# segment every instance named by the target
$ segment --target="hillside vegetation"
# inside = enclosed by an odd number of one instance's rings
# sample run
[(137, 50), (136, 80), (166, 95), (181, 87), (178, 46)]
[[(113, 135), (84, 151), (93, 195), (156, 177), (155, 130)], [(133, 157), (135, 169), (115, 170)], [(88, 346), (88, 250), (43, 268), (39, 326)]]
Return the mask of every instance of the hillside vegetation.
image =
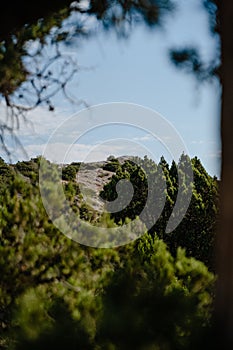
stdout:
[[(178, 190), (178, 171), (180, 177), (188, 157), (182, 154), (177, 168), (174, 161), (170, 166), (162, 156), (159, 165), (147, 158), (134, 160), (128, 157), (118, 159), (111, 157), (105, 162), (87, 164), (73, 163), (63, 167), (61, 179), (66, 197), (77, 218), (91, 222), (94, 230), (96, 225), (103, 225), (107, 227), (121, 226), (139, 216), (146, 203), (148, 191), (147, 185), (149, 177), (153, 176), (159, 181), (159, 175), (166, 184), (165, 204), (159, 219), (155, 225), (151, 225), (151, 213), (159, 201), (158, 196), (144, 218), (145, 234), (128, 244), (117, 248), (91, 248), (70, 240), (55, 227), (45, 211), (38, 186), (40, 157), (10, 165), (0, 159), (0, 195), (1, 199), (0, 216), (0, 269), (1, 273), (0, 290), (0, 349), (44, 350), (53, 348), (82, 349), (162, 349), (196, 349), (202, 346), (211, 326), (211, 319), (214, 296), (215, 271), (213, 253), (214, 249), (213, 245), (218, 214), (218, 179), (207, 174), (199, 159), (195, 158), (191, 160), (194, 174), (194, 181), (190, 206), (183, 220), (172, 233), (166, 233), (166, 225), (174, 207)], [(106, 200), (110, 202), (117, 198), (116, 185), (120, 179), (128, 179), (134, 187), (133, 197), (127, 208), (109, 215), (101, 212), (105, 208)], [(87, 197), (94, 200), (86, 200), (84, 193), (88, 193)], [(184, 180), (182, 191), (186, 191)], [(128, 226), (128, 230), (134, 230), (133, 226)], [(157, 171), (162, 168), (162, 174)]]

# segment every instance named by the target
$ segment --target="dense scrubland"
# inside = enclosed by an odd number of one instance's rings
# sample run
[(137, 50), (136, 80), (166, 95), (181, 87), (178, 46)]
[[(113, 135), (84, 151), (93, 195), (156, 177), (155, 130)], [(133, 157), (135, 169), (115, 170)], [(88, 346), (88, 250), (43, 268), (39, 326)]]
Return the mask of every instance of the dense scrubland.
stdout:
[[(166, 187), (165, 193), (166, 199), (161, 215), (155, 224), (151, 224), (153, 210), (158, 204), (159, 198), (150, 203), (150, 209), (142, 219), (146, 232), (139, 238), (126, 245), (114, 248), (93, 248), (82, 245), (69, 239), (56, 228), (48, 216), (43, 206), (38, 183), (41, 157), (14, 164), (6, 164), (1, 158), (0, 163), (0, 251), (0, 348), (26, 350), (59, 348), (78, 349), (196, 349), (204, 344), (211, 327), (215, 279), (214, 248), (215, 230), (218, 218), (218, 179), (209, 175), (196, 157), (191, 160), (194, 178), (191, 201), (187, 212), (183, 220), (173, 232), (166, 234), (166, 226), (175, 204), (178, 190), (187, 191), (184, 168), (189, 159), (186, 155), (181, 155), (178, 165), (174, 162), (169, 165), (162, 156), (159, 165), (146, 157), (135, 162), (131, 158), (122, 160), (110, 156), (106, 162), (82, 165), (82, 171), (100, 168), (99, 179), (101, 183), (99, 197), (112, 202), (117, 197), (116, 184), (122, 179), (128, 179), (134, 187), (134, 194), (130, 203), (125, 209), (108, 215), (102, 214), (92, 205), (85, 202), (78, 181), (78, 174), (81, 164), (76, 162), (62, 167), (62, 183), (66, 197), (77, 218), (98, 225), (109, 227), (121, 226), (139, 216), (146, 203), (148, 194), (148, 179), (154, 178), (155, 190), (161, 180), (165, 181)], [(178, 177), (183, 178), (182, 189), (179, 190)]]

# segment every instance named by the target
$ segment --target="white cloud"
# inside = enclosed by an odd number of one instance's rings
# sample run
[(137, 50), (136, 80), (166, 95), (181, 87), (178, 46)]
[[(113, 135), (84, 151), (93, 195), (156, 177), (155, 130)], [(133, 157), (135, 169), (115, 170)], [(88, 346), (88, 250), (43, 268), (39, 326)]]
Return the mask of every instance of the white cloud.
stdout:
[[(19, 120), (19, 129), (15, 131), (18, 137), (24, 136), (41, 135), (46, 134), (54, 130), (57, 126), (68, 118), (66, 113), (64, 111), (50, 112), (45, 108), (41, 107), (37, 107), (36, 109), (28, 112), (24, 121), (22, 117)], [(7, 117), (7, 112), (5, 107), (2, 103), (0, 106), (0, 123), (5, 123), (10, 126), (11, 124), (11, 118)], [(15, 125), (16, 128), (16, 122)]]
[[(74, 161), (82, 161), (89, 162), (106, 160), (106, 159), (111, 153), (115, 156), (132, 155), (138, 155), (143, 157), (147, 153), (144, 148), (139, 145), (135, 145), (135, 143), (127, 141), (123, 142), (122, 140), (112, 142), (107, 142), (100, 144), (93, 145), (89, 144), (75, 144), (71, 146), (65, 143), (56, 143), (47, 145), (46, 143), (42, 144), (32, 144), (25, 147), (29, 159), (35, 157), (39, 155), (44, 154), (45, 158), (51, 161), (59, 163), (70, 163)], [(21, 154), (20, 149), (15, 156), (20, 159), (25, 159), (25, 155)]]
[(220, 159), (221, 157), (221, 153), (222, 155), (221, 150), (216, 151), (218, 152), (211, 152), (206, 154), (205, 157), (206, 158), (211, 158)]
[(133, 140), (136, 141), (148, 141), (154, 138), (153, 137), (151, 134), (146, 134), (146, 135), (138, 137), (134, 137)]
[(197, 145), (210, 144), (215, 144), (215, 141), (205, 140), (193, 140), (189, 143)]

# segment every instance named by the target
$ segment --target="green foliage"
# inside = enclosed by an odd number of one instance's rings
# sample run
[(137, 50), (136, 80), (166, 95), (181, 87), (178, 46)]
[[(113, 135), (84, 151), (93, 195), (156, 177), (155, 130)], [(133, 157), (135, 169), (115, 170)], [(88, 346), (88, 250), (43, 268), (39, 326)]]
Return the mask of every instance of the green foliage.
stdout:
[(70, 12), (69, 8), (66, 9), (45, 18), (41, 19), (30, 25), (26, 25), (16, 31), (12, 36), (10, 35), (0, 43), (0, 94), (7, 98), (11, 95), (28, 79), (29, 73), (24, 63), (24, 59), (28, 54), (26, 48), (26, 44), (30, 41), (38, 41), (42, 44), (44, 44), (46, 39), (52, 28), (56, 26), (57, 28), (61, 27), (63, 20), (69, 16)]
[(70, 181), (74, 181), (76, 177), (77, 169), (74, 165), (69, 165), (65, 167), (62, 170), (62, 180)]
[(0, 194), (8, 187), (13, 180), (15, 174), (13, 168), (5, 163), (3, 159), (0, 156)]
[(112, 201), (117, 198), (116, 188), (116, 184), (122, 179), (126, 179), (130, 181), (134, 186), (134, 194), (131, 202), (126, 208), (119, 212), (115, 213), (111, 215), (114, 220), (118, 223), (123, 222), (128, 218), (133, 219), (139, 215), (145, 205), (145, 201), (147, 197), (147, 182), (146, 178), (145, 173), (142, 168), (133, 162), (128, 160), (121, 165), (118, 161), (112, 160), (108, 164), (104, 166), (104, 170), (116, 171), (116, 174), (112, 176), (111, 181), (105, 185), (103, 190), (99, 195), (105, 200)]
[[(178, 247), (183, 244), (184, 238), (176, 233), (178, 250), (172, 255), (176, 240), (170, 240), (164, 235), (168, 242), (168, 246), (153, 233), (146, 233), (133, 243), (114, 249), (98, 249), (82, 246), (69, 239), (56, 228), (48, 217), (43, 206), (37, 183), (34, 179), (38, 176), (39, 157), (28, 162), (19, 162), (13, 167), (6, 164), (0, 158), (0, 169), (5, 186), (0, 195), (1, 202), (0, 213), (0, 269), (1, 273), (0, 292), (0, 348), (5, 349), (46, 349), (66, 347), (72, 349), (195, 349), (197, 339), (201, 343), (201, 336), (207, 332), (211, 324), (211, 317), (215, 277), (203, 263), (187, 256), (184, 250)], [(206, 220), (205, 215), (215, 215), (216, 207), (212, 207), (217, 195), (217, 182), (206, 173), (199, 160), (194, 157), (193, 161), (195, 185), (191, 209), (194, 217), (199, 216), (199, 220)], [(136, 210), (142, 196), (146, 193), (146, 174), (150, 171), (156, 174), (157, 166), (150, 160), (145, 157), (143, 169), (129, 160), (119, 167), (113, 182), (121, 178), (129, 178), (140, 191), (134, 198), (135, 203), (130, 204), (130, 210)], [(172, 204), (176, 194), (177, 175), (174, 163), (170, 167), (162, 158), (161, 162), (169, 187), (167, 192)], [(68, 180), (65, 186), (65, 193), (73, 208), (77, 209), (78, 183)], [(88, 221), (93, 221), (94, 212), (84, 204), (76, 212), (78, 221), (78, 214)], [(98, 224), (102, 227), (116, 227), (116, 223), (106, 216)], [(193, 220), (188, 232), (194, 237), (198, 223), (189, 215), (185, 220)], [(203, 254), (207, 252), (212, 241), (200, 235), (199, 239), (203, 242)], [(60, 200), (52, 197), (51, 188), (44, 188), (50, 201)], [(128, 230), (130, 235), (136, 233), (138, 227), (131, 225)], [(82, 233), (98, 232), (96, 226)], [(125, 228), (119, 226), (119, 233), (126, 234)], [(184, 244), (191, 248), (191, 237)], [(196, 245), (197, 234), (193, 240), (193, 252)], [(110, 191), (113, 183), (105, 188)], [(82, 225), (78, 222), (77, 226), (81, 231)], [(54, 165), (52, 172), (58, 168)], [(13, 171), (16, 167), (18, 174)]]
[(118, 172), (117, 171), (119, 167), (119, 162), (113, 161), (110, 162), (103, 166), (103, 170), (114, 172)]
[(34, 341), (57, 325), (65, 319), (56, 321), (51, 314), (50, 310), (59, 307), (65, 308), (66, 312), (72, 320), (76, 319), (82, 332), (87, 333), (89, 338), (93, 337), (95, 326), (95, 319), (98, 308), (98, 301), (95, 297), (97, 289), (101, 290), (103, 285), (107, 280), (107, 275), (113, 270), (113, 266), (118, 259), (114, 251), (104, 251), (84, 248), (65, 237), (56, 229), (48, 218), (43, 206), (38, 189), (22, 179), (17, 178), (6, 192), (1, 197), (2, 204), (0, 214), (0, 268), (1, 272), (0, 295), (0, 308), (4, 320), (5, 328), (0, 330), (1, 337), (5, 339), (9, 336), (14, 339), (20, 337), (27, 342)]
[(208, 326), (212, 299), (211, 293), (213, 287), (214, 277), (203, 264), (193, 259), (188, 259), (180, 249), (176, 259), (172, 258), (164, 243), (156, 237), (152, 239), (150, 235), (146, 235), (126, 254), (124, 264), (113, 276), (104, 296), (103, 315), (100, 324), (98, 336), (103, 344), (101, 348), (114, 349), (191, 349), (194, 335)]
[[(143, 160), (137, 159), (138, 166), (131, 161), (127, 161), (122, 165), (118, 165), (116, 173), (105, 187), (100, 195), (104, 199), (111, 201), (117, 199), (116, 184), (123, 178), (128, 179), (134, 187), (134, 195), (131, 202), (126, 208), (119, 212), (110, 214), (117, 223), (124, 222), (126, 218), (133, 219), (140, 214), (147, 203), (148, 210), (140, 217), (147, 227), (149, 227), (152, 235), (156, 234), (166, 242), (173, 256), (175, 256), (178, 247), (182, 247), (186, 249), (186, 254), (202, 261), (213, 271), (214, 268), (213, 246), (214, 242), (218, 210), (218, 183), (216, 177), (211, 177), (204, 169), (199, 159), (195, 158), (191, 161), (194, 175), (193, 188), (189, 188), (188, 181), (190, 175), (187, 171), (189, 162), (188, 156), (182, 155), (177, 165), (173, 160), (171, 167), (162, 156), (158, 166), (151, 160), (146, 157)], [(167, 223), (173, 211), (178, 191), (185, 195), (187, 190), (192, 190), (192, 196), (190, 205), (182, 221), (179, 225), (172, 233), (166, 234), (166, 229)], [(153, 217), (163, 203), (164, 195), (166, 200), (162, 213), (154, 226), (153, 222)], [(148, 197), (148, 179), (153, 185), (151, 192), (151, 197)], [(164, 194), (163, 184), (167, 187)], [(180, 180), (180, 185), (178, 182), (178, 175)]]
[(192, 196), (190, 205), (184, 218), (177, 228), (169, 235), (162, 234), (161, 236), (169, 246), (174, 256), (179, 245), (184, 248), (185, 247), (187, 255), (202, 261), (212, 270), (214, 270), (214, 245), (216, 228), (218, 216), (218, 199), (219, 195), (218, 190), (218, 183), (216, 177), (212, 177), (208, 175), (200, 161), (196, 156), (192, 161), (194, 180), (194, 185), (192, 191)]
[(27, 178), (29, 178), (31, 182), (35, 184), (38, 183), (39, 165), (41, 157), (36, 157), (38, 158), (33, 158), (29, 161), (16, 162), (14, 169), (17, 171), (22, 175)]
[(28, 78), (28, 73), (23, 63), (22, 58), (26, 51), (21, 47), (17, 51), (13, 41), (8, 41), (0, 44), (0, 92), (4, 97), (11, 94)]

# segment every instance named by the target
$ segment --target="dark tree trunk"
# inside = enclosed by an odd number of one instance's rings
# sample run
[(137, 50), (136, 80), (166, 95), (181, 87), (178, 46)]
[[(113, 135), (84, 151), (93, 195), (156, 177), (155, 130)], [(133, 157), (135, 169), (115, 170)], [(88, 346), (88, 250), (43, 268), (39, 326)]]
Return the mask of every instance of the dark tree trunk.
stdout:
[(233, 0), (222, 0), (218, 2), (219, 6), (220, 34), (221, 39), (222, 59), (221, 73), (222, 93), (221, 122), (222, 155), (221, 188), (220, 225), (217, 240), (217, 268), (218, 276), (215, 315), (216, 325), (216, 333), (218, 336), (218, 349), (233, 349)]

